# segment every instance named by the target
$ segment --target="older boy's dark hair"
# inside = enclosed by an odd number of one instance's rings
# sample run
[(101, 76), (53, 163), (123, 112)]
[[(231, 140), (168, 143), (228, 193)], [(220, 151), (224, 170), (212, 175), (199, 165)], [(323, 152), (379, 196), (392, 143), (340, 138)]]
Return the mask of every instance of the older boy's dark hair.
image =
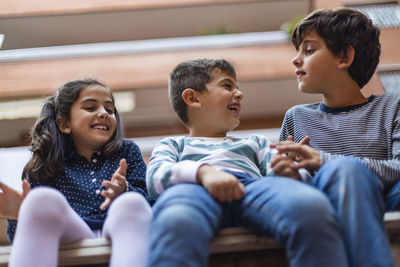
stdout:
[(350, 75), (357, 83), (361, 89), (370, 79), (375, 71), (378, 64), (381, 48), (379, 40), (380, 32), (379, 28), (375, 26), (369, 18), (360, 12), (349, 8), (335, 8), (337, 9), (316, 10), (310, 14), (296, 25), (292, 35), (292, 42), (296, 48), (298, 50), (305, 36), (314, 30), (324, 39), (328, 49), (336, 56), (346, 56), (348, 46), (353, 46), (355, 52), (354, 60), (348, 70)]
[[(25, 166), (22, 173), (22, 179), (28, 179), (31, 181), (39, 181), (51, 184), (51, 179), (64, 170), (64, 160), (74, 148), (74, 144), (70, 136), (61, 132), (58, 127), (56, 120), (59, 118), (63, 120), (69, 120), (71, 108), (73, 104), (78, 98), (82, 90), (88, 87), (97, 85), (105, 88), (109, 90), (104, 84), (94, 79), (84, 79), (71, 81), (66, 83), (59, 88), (55, 96), (48, 98), (44, 104), (40, 113), (31, 131), (31, 147), (32, 157)], [(117, 110), (115, 108), (116, 126), (116, 130), (113, 136), (103, 148), (103, 156), (110, 157), (120, 149), (122, 145), (123, 127)], [(110, 90), (113, 103), (115, 103), (113, 95)]]
[(234, 68), (231, 63), (223, 59), (210, 59), (204, 58), (202, 59), (189, 60), (181, 63), (171, 72), (169, 82), (169, 99), (172, 106), (175, 111), (184, 124), (188, 125), (189, 121), (186, 104), (182, 98), (182, 94), (185, 89), (190, 88), (199, 92), (207, 91), (206, 84), (212, 80), (213, 70), (218, 69), (232, 77), (236, 80), (236, 73)]

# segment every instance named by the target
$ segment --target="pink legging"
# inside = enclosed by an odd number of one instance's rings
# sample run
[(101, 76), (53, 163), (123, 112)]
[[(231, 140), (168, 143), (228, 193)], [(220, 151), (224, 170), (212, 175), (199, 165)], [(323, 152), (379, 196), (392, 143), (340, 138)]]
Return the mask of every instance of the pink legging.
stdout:
[[(94, 234), (88, 226), (70, 206), (65, 198), (59, 191), (49, 188), (39, 188), (31, 190), (21, 205), (16, 232), (10, 256), (9, 267), (57, 267), (59, 243), (64, 244), (88, 238), (95, 238)], [(141, 194), (133, 192), (128, 192), (121, 195), (112, 202), (103, 229), (103, 236), (111, 239), (112, 247), (110, 266), (115, 267), (134, 266), (141, 267), (146, 265), (148, 250), (149, 231), (152, 214), (150, 206)]]

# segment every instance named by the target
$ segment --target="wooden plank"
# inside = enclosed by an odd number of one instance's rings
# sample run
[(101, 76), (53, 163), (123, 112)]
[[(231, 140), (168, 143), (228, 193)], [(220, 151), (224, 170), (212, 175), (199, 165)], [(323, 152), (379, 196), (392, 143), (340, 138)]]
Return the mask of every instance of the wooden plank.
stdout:
[[(267, 250), (283, 250), (283, 246), (279, 244), (271, 238), (267, 238), (255, 235), (250, 231), (246, 229), (238, 227), (222, 229), (218, 235), (211, 244), (210, 254), (214, 255), (234, 253), (246, 253)], [(88, 239), (61, 246), (59, 252), (59, 266), (72, 266), (88, 264), (97, 264), (108, 263), (111, 252), (111, 245), (110, 241), (104, 238), (99, 238), (95, 239)], [(397, 234), (400, 229), (400, 212), (387, 212), (384, 217), (385, 225), (390, 237), (391, 233)], [(8, 264), (11, 246), (0, 246), (0, 267), (6, 267)], [(393, 248), (399, 245), (400, 241), (399, 239), (390, 238)]]

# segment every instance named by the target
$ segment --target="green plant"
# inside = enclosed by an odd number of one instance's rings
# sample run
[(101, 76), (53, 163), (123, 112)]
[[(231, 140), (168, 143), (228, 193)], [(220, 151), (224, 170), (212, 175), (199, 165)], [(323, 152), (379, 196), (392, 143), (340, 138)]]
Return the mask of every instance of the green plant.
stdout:
[(205, 28), (200, 31), (200, 34), (203, 35), (210, 35), (227, 34), (237, 33), (239, 32), (235, 29), (231, 28), (228, 26), (222, 23), (220, 24), (218, 24), (215, 28), (211, 29)]
[(292, 19), (292, 20), (281, 25), (280, 29), (284, 31), (289, 35), (287, 36), (291, 36), (298, 22), (299, 22), (306, 16), (304, 15), (300, 16), (297, 16)]

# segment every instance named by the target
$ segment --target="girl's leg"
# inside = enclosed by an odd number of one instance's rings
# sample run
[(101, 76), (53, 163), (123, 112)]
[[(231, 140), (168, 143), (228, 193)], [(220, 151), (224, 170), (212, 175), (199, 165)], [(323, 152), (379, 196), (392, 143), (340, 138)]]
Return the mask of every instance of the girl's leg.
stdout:
[(104, 236), (111, 239), (112, 243), (112, 250), (110, 264), (111, 267), (123, 267), (128, 266), (141, 267), (145, 266), (148, 254), (149, 238), (149, 232), (152, 214), (151, 208), (146, 200), (141, 194), (133, 192), (124, 193), (113, 201), (108, 212), (108, 215), (104, 225), (103, 232)]
[(63, 195), (55, 189), (47, 188), (41, 188), (33, 189), (27, 196), (23, 202), (20, 209), (16, 233), (11, 252), (9, 267), (24, 267), (28, 266), (35, 267), (52, 267), (57, 266), (59, 243), (67, 243), (86, 238), (93, 237), (93, 233), (86, 223), (83, 221), (69, 205)]

